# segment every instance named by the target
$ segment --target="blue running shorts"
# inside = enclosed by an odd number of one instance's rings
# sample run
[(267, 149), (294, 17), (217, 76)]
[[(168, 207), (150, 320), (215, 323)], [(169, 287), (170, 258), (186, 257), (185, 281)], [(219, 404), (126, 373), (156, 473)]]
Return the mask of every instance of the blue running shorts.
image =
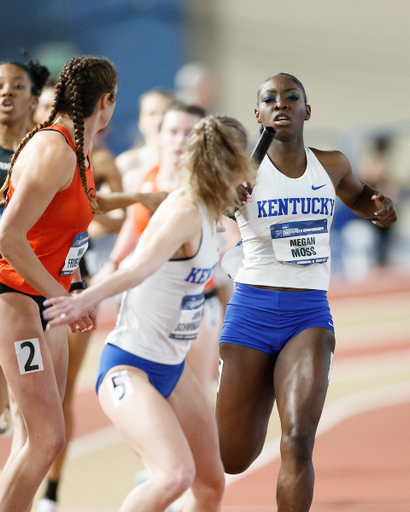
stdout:
[(135, 367), (144, 371), (148, 376), (150, 382), (164, 398), (168, 398), (174, 389), (183, 371), (184, 367), (185, 361), (177, 365), (168, 365), (151, 361), (137, 356), (114, 345), (108, 343), (104, 347), (100, 358), (98, 370), (96, 387), (97, 395), (101, 384), (105, 376), (110, 369), (116, 366), (125, 365)]
[(321, 290), (294, 292), (279, 291), (257, 288), (242, 283), (238, 283), (228, 304), (220, 338), (220, 343), (228, 343), (245, 346), (270, 354), (277, 355), (286, 343), (302, 331), (312, 327), (322, 327), (330, 330), (334, 333), (333, 322), (325, 291)]

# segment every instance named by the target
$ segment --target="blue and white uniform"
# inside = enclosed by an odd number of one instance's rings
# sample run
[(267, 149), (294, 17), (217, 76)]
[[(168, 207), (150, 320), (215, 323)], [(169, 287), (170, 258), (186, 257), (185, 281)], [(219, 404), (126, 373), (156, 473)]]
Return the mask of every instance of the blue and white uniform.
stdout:
[[(108, 336), (100, 363), (97, 389), (109, 369), (120, 364), (136, 366), (146, 371), (151, 379), (149, 372), (145, 367), (145, 363), (159, 371), (160, 375), (170, 369), (176, 380), (169, 393), (162, 393), (169, 395), (182, 373), (184, 360), (192, 341), (197, 337), (204, 303), (204, 286), (212, 276), (218, 263), (219, 255), (215, 221), (210, 221), (205, 207), (199, 206), (202, 217), (202, 235), (199, 249), (193, 257), (169, 260), (156, 272), (138, 286), (126, 292), (123, 298), (115, 329)], [(135, 251), (135, 259), (142, 249), (139, 244)], [(118, 360), (115, 354), (122, 354), (122, 363)], [(108, 347), (119, 348), (114, 350)], [(181, 193), (176, 191), (171, 194)]]
[[(307, 164), (304, 174), (298, 178), (290, 178), (280, 172), (266, 155), (258, 171), (257, 183), (253, 190), (251, 199), (237, 211), (236, 216), (243, 242), (232, 249), (224, 259), (223, 266), (234, 279), (237, 285), (228, 307), (220, 341), (242, 344), (268, 352), (277, 352), (295, 335), (308, 327), (319, 326), (334, 330), (326, 296), (330, 275), (330, 257), (329, 234), (334, 213), (335, 199), (335, 190), (328, 174), (310, 148), (305, 148)], [(247, 286), (252, 285), (300, 289), (301, 293), (268, 290)], [(239, 269), (229, 270), (229, 261), (236, 259)], [(257, 319), (264, 310), (269, 318)], [(259, 341), (248, 341), (255, 338), (262, 340), (260, 346)], [(238, 254), (243, 248), (243, 254), (238, 259)], [(273, 333), (275, 326), (281, 331)], [(267, 337), (273, 340), (266, 343)]]

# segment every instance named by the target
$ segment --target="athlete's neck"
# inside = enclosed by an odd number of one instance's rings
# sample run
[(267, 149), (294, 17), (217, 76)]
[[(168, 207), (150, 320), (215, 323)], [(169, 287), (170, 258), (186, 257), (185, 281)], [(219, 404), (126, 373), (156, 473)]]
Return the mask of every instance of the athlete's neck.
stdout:
[[(84, 155), (87, 156), (88, 152), (92, 147), (92, 140), (96, 133), (96, 131), (93, 126), (90, 126), (90, 121), (91, 117), (84, 120)], [(75, 143), (74, 127), (74, 123), (72, 119), (68, 116), (64, 114), (59, 114), (56, 118), (53, 123), (60, 125), (66, 128), (69, 132), (74, 143)]]
[(4, 124), (0, 124), (0, 146), (4, 149), (15, 151), (27, 132), (28, 120), (22, 120), (24, 121), (10, 125)]
[(290, 178), (297, 178), (303, 175), (306, 169), (307, 163), (306, 155), (303, 141), (303, 137), (301, 140), (286, 141), (274, 140), (268, 152), (268, 156), (276, 168), (285, 175)]

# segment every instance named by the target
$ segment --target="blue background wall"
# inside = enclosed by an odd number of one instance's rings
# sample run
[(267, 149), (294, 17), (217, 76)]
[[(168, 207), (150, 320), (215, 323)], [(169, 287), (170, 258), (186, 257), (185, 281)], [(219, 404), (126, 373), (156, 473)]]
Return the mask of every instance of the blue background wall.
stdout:
[(180, 66), (186, 62), (186, 23), (184, 11), (185, 0), (16, 0), (12, 3), (0, 2), (0, 60), (28, 60), (21, 54), (24, 49), (30, 58), (40, 58), (41, 62), (48, 65), (53, 75), (57, 74), (66, 60), (75, 54), (90, 54), (107, 57), (117, 66), (119, 79), (119, 91), (116, 109), (107, 138), (108, 146), (117, 154), (131, 146), (137, 135), (138, 98), (144, 92), (153, 87), (173, 88), (174, 75)]

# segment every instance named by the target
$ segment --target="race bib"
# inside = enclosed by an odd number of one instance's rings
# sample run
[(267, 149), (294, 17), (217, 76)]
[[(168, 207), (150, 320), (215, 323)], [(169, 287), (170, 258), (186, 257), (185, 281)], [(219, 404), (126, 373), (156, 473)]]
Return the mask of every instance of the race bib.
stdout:
[(133, 387), (127, 370), (121, 370), (113, 373), (108, 376), (107, 383), (108, 387), (115, 409), (121, 404), (122, 400), (134, 392), (134, 388)]
[(323, 263), (327, 261), (330, 255), (329, 238), (327, 219), (293, 222), (278, 224), (274, 224), (270, 226), (272, 243), (276, 259), (281, 262), (288, 262), (303, 265), (309, 265), (315, 263)]
[(75, 236), (73, 240), (72, 245), (68, 253), (63, 267), (59, 275), (65, 276), (72, 275), (77, 268), (82, 257), (86, 251), (88, 247), (88, 231)]
[(177, 325), (169, 336), (171, 339), (188, 340), (193, 340), (197, 338), (200, 323), (202, 315), (203, 306), (205, 301), (204, 294), (202, 293), (198, 295), (186, 296), (182, 299), (181, 314), (179, 321)]

